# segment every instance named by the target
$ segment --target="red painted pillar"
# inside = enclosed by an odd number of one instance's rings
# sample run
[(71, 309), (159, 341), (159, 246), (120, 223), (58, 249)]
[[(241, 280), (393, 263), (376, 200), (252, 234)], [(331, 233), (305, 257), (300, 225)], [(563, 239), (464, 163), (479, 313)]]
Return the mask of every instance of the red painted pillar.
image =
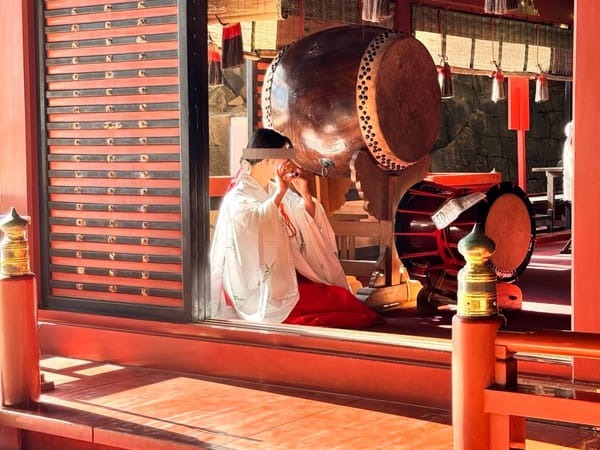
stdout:
[(465, 257), (466, 263), (457, 276), (458, 285), (457, 296), (458, 309), (452, 323), (452, 409), (454, 450), (488, 450), (490, 443), (490, 415), (484, 412), (484, 390), (495, 382), (495, 340), (501, 321), (497, 313), (497, 300), (496, 275), (487, 264), (489, 259), (495, 250), (495, 243), (482, 232), (480, 225), (476, 224), (471, 232), (458, 242), (458, 251)]
[(0, 93), (0, 104), (3, 112), (0, 121), (0, 214), (6, 214), (12, 206), (22, 213), (32, 217), (30, 241), (32, 267), (34, 272), (39, 273), (39, 223), (37, 219), (39, 206), (38, 139), (39, 127), (37, 119), (37, 77), (36, 70), (35, 11), (39, 2), (24, 0), (3, 0), (0, 18)]
[(495, 364), (495, 338), (501, 322), (500, 316), (495, 316), (483, 318), (473, 317), (465, 317), (456, 315), (453, 319), (452, 326), (452, 400), (453, 450), (485, 450), (489, 448), (490, 436), (490, 423), (489, 414), (484, 413), (484, 389), (488, 387), (494, 383)]
[(408, 34), (412, 34), (412, 4), (411, 0), (396, 0), (395, 4), (394, 19), (394, 30), (402, 32)]
[(36, 407), (40, 397), (41, 390), (39, 336), (37, 317), (37, 292), (35, 276), (31, 274), (22, 276), (0, 278), (0, 365), (2, 405), (7, 406), (30, 408)]
[(0, 382), (2, 405), (28, 408), (37, 406), (41, 391), (39, 336), (37, 314), (37, 289), (35, 276), (30, 271), (29, 249), (27, 235), (28, 220), (17, 213), (16, 209), (12, 208), (10, 213), (0, 221), (3, 238), (0, 244)]
[(529, 130), (530, 126), (529, 113), (529, 77), (509, 77), (508, 83), (509, 87), (508, 106), (508, 125), (509, 129), (517, 131), (517, 156), (518, 178), (518, 184), (526, 193), (527, 189), (527, 170), (526, 147), (525, 132)]
[[(573, 313), (572, 326), (574, 331), (600, 333), (600, 303), (598, 299), (598, 273), (600, 273), (600, 234), (597, 227), (600, 222), (600, 208), (590, 206), (597, 205), (600, 194), (600, 184), (598, 180), (600, 172), (600, 158), (598, 154), (598, 122), (597, 113), (599, 109), (600, 89), (598, 78), (600, 71), (600, 58), (598, 58), (597, 43), (600, 36), (600, 2), (575, 0), (573, 109), (574, 133), (573, 199), (572, 208), (573, 217), (572, 232), (572, 287), (571, 292)], [(578, 358), (574, 358), (573, 377), (578, 380), (600, 381), (600, 361)]]

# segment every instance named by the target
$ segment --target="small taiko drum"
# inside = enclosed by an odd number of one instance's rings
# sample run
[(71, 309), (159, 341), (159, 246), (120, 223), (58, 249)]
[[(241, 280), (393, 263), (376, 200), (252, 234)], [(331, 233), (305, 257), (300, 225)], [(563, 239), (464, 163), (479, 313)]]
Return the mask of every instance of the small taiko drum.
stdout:
[[(535, 239), (535, 222), (531, 203), (522, 189), (510, 182), (472, 187), (450, 187), (427, 181), (423, 181), (410, 188), (401, 200), (395, 215), (394, 231), (397, 250), (400, 258), (410, 274), (416, 277), (427, 276), (460, 269), (466, 262), (457, 249), (458, 241), (472, 230), (475, 223), (480, 223), (485, 234), (495, 242), (496, 249), (489, 262), (499, 281), (512, 282), (526, 269), (533, 251)], [(462, 212), (458, 217), (445, 228), (438, 229), (431, 217), (448, 199), (455, 198), (478, 191), (485, 193), (485, 198)]]
[(349, 176), (352, 156), (357, 151), (367, 149), (381, 169), (392, 171), (400, 170), (417, 162), (430, 152), (438, 134), (441, 112), (441, 97), (436, 67), (427, 49), (414, 37), (376, 26), (345, 26), (325, 30), (307, 36), (284, 48), (272, 62), (266, 72), (261, 97), (263, 124), (288, 136), (299, 153), (296, 161), (301, 167), (316, 173), (326, 172), (331, 176)]

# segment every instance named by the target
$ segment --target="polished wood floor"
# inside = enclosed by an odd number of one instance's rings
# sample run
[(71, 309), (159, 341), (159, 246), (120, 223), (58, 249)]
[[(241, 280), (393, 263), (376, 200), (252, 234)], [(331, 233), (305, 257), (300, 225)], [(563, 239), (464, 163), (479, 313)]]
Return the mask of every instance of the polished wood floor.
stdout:
[[(560, 253), (570, 237), (570, 233), (564, 230), (553, 233), (543, 233), (538, 235), (528, 266), (514, 283), (522, 292), (522, 309), (502, 311), (507, 321), (504, 328), (508, 330), (544, 329), (557, 330), (571, 330), (571, 254)], [(452, 318), (455, 312), (455, 306), (440, 307), (436, 314), (418, 315), (414, 309), (404, 309), (392, 310), (383, 314), (385, 321), (368, 329), (371, 331), (450, 339)]]
[[(44, 392), (38, 411), (29, 411), (7, 408), (0, 408), (0, 450), (14, 448), (3, 444), (3, 426), (24, 428), (22, 449), (43, 450), (177, 449), (207, 448), (222, 449), (452, 449), (451, 412), (394, 402), (379, 401), (360, 397), (265, 385), (248, 384), (236, 381), (198, 377), (179, 373), (46, 355), (41, 358), (41, 369), (46, 379), (54, 384), (54, 389)], [(569, 327), (570, 303), (568, 298), (570, 265), (568, 256), (560, 255), (561, 242), (551, 240), (540, 246), (522, 282), (526, 308), (507, 319), (513, 326), (530, 325), (531, 320), (548, 328), (564, 329)], [(600, 449), (600, 431), (572, 425), (529, 421), (527, 425), (527, 449)], [(413, 313), (400, 313), (392, 323), (404, 332), (411, 327), (427, 334), (449, 336), (448, 317), (442, 314), (427, 323)], [(543, 272), (549, 264), (554, 271), (550, 281)]]
[[(261, 386), (190, 376), (172, 372), (150, 370), (62, 357), (44, 356), (41, 361), (41, 368), (47, 380), (55, 384), (54, 390), (43, 393), (39, 411), (28, 411), (5, 408), (0, 409), (0, 426), (18, 426), (33, 431), (23, 434), (23, 448), (30, 450), (77, 449), (191, 449), (200, 448), (223, 449), (452, 449), (451, 412), (405, 404), (271, 386)], [(600, 433), (578, 427), (538, 422), (527, 422), (527, 449), (600, 449)]]

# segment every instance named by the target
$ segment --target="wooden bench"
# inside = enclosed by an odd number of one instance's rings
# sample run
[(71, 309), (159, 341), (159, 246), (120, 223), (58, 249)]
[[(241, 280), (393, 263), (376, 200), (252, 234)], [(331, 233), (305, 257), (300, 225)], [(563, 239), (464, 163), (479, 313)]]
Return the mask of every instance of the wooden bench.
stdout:
[[(547, 185), (545, 198), (546, 204), (546, 213), (537, 215), (535, 217), (536, 222), (540, 220), (545, 220), (547, 224), (546, 228), (551, 233), (554, 229), (554, 225), (556, 220), (557, 202), (559, 199), (559, 195), (557, 195), (555, 188), (556, 180), (561, 178), (563, 175), (563, 167), (534, 167), (530, 170), (534, 173), (544, 173), (546, 178)], [(536, 196), (532, 196), (528, 199), (533, 203)]]

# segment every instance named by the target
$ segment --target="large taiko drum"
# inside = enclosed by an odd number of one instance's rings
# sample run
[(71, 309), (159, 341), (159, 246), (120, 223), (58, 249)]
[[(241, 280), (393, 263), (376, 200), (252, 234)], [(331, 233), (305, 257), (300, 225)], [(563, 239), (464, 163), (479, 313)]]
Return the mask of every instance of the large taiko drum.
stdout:
[[(522, 189), (510, 182), (472, 187), (458, 188), (450, 187), (427, 181), (423, 181), (410, 188), (400, 201), (395, 217), (394, 231), (397, 250), (402, 261), (411, 275), (418, 277), (436, 278), (429, 275), (459, 270), (466, 262), (457, 250), (458, 241), (472, 230), (475, 223), (480, 223), (485, 234), (496, 242), (496, 249), (491, 258), (490, 264), (500, 281), (512, 282), (527, 268), (533, 251), (535, 239), (535, 223), (532, 206), (525, 193)], [(478, 191), (484, 193), (485, 198), (461, 213), (447, 228), (437, 229), (431, 216), (448, 200)]]
[(261, 100), (264, 126), (276, 129), (290, 138), (296, 148), (300, 150), (296, 161), (305, 169), (321, 174), (325, 167), (330, 176), (346, 177), (350, 175), (350, 162), (355, 151), (367, 149), (379, 166), (385, 170), (400, 170), (417, 162), (430, 152), (439, 130), (441, 110), (441, 99), (436, 67), (427, 49), (414, 37), (376, 26), (344, 26), (318, 32), (307, 36), (284, 48), (269, 66), (265, 75)]

